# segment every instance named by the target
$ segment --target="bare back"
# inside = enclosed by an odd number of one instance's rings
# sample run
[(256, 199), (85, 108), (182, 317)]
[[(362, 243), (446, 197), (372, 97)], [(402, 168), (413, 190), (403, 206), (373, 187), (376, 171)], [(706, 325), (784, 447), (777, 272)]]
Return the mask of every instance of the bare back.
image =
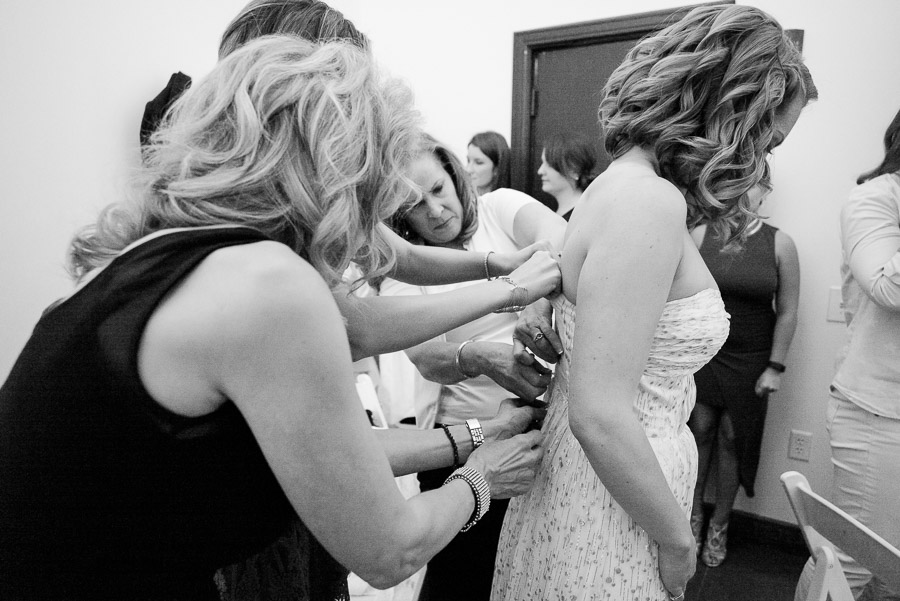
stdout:
[[(629, 156), (630, 153), (613, 162), (607, 170), (592, 183), (586, 191), (578, 212), (574, 213), (566, 233), (561, 264), (563, 294), (572, 302), (576, 303), (580, 276), (588, 253), (601, 249), (603, 254), (617, 255), (620, 248), (602, 248), (615, 243), (616, 235), (641, 236), (640, 231), (629, 232), (628, 221), (632, 219), (640, 221), (640, 215), (634, 215), (630, 209), (648, 211), (648, 219), (653, 217), (650, 212), (686, 209), (683, 194), (670, 183), (656, 174), (651, 163), (641, 154)], [(682, 219), (680, 242), (677, 246), (677, 265), (668, 290), (667, 301), (690, 296), (706, 288), (717, 288)], [(634, 273), (634, 277), (641, 276), (642, 270)]]

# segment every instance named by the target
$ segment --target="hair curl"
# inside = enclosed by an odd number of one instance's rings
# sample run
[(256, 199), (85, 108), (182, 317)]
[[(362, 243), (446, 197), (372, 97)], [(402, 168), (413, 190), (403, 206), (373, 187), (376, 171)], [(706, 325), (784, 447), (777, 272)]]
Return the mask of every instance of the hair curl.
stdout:
[(492, 131), (485, 131), (474, 135), (467, 145), (474, 145), (491, 160), (496, 171), (489, 187), (491, 191), (501, 188), (509, 188), (511, 179), (510, 170), (510, 148), (505, 138), (499, 133)]
[(409, 90), (399, 82), (383, 79), (367, 53), (347, 43), (313, 44), (297, 37), (273, 36), (253, 41), (222, 60), (204, 80), (187, 91), (168, 113), (161, 129), (153, 135), (131, 199), (106, 209), (95, 224), (78, 233), (70, 248), (70, 270), (77, 278), (107, 263), (128, 244), (150, 233), (169, 228), (225, 224), (250, 226), (281, 242), (309, 261), (330, 285), (337, 283), (351, 259), (356, 260), (370, 279), (388, 271), (395, 261), (393, 251), (375, 227), (396, 212), (400, 200), (408, 198), (415, 188), (405, 173), (420, 133)]
[(223, 58), (250, 41), (266, 35), (295, 35), (314, 42), (322, 42), (342, 40), (349, 42), (363, 49), (368, 49), (368, 39), (341, 13), (320, 0), (251, 0), (229, 24), (222, 36), (219, 49), (219, 59)]
[(774, 132), (776, 112), (799, 94), (805, 104), (819, 95), (798, 50), (771, 16), (753, 7), (734, 5), (696, 7), (679, 21), (639, 41), (609, 78), (598, 111), (607, 150), (615, 159), (636, 145), (648, 148), (657, 156), (660, 175), (685, 190), (688, 204), (687, 223), (691, 227), (706, 221), (723, 238), (735, 241), (756, 216), (746, 193), (758, 184), (769, 188), (769, 173), (766, 160)]
[(881, 175), (900, 172), (900, 112), (899, 110), (886, 130), (884, 140), (885, 156), (880, 165), (873, 170), (860, 175), (856, 184), (861, 184), (869, 180)]
[(581, 135), (573, 134), (555, 134), (546, 140), (543, 147), (544, 158), (549, 166), (563, 175), (573, 177), (576, 181), (576, 187), (579, 191), (583, 192), (597, 175), (595, 171), (597, 161), (594, 147), (590, 140)]
[[(456, 241), (463, 243), (471, 239), (478, 227), (478, 198), (468, 174), (459, 158), (446, 146), (429, 134), (423, 134), (420, 140), (417, 156), (425, 154), (431, 154), (448, 174), (454, 187), (463, 211), (461, 229)], [(410, 225), (407, 218), (409, 212), (421, 198), (421, 192), (419, 190), (394, 217), (391, 221), (391, 227), (402, 237), (408, 241), (415, 243), (424, 244), (424, 239)]]

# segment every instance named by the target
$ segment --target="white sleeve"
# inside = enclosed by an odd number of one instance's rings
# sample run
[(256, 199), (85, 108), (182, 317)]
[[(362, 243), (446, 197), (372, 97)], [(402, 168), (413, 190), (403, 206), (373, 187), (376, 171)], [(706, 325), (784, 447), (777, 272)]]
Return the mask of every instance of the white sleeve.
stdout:
[(882, 176), (856, 187), (841, 210), (841, 234), (843, 249), (853, 277), (865, 293), (877, 304), (889, 310), (900, 310), (900, 183), (895, 176)]
[(498, 227), (507, 234), (510, 238), (514, 238), (514, 223), (516, 215), (521, 208), (531, 203), (540, 202), (529, 195), (516, 190), (505, 188), (501, 188), (483, 195), (479, 199), (479, 210), (484, 212), (483, 218), (485, 222), (489, 222)]

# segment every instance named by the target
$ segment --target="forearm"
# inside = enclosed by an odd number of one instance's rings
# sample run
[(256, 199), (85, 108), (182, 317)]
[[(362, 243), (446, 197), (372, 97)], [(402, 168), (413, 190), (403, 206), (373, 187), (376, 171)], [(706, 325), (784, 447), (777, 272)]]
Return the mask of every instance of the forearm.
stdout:
[(886, 262), (874, 267), (865, 265), (865, 261), (851, 261), (851, 267), (855, 277), (866, 293), (875, 303), (884, 308), (893, 311), (900, 311), (900, 250)]
[(784, 363), (791, 343), (794, 335), (797, 323), (797, 312), (783, 312), (778, 315), (774, 329), (772, 347), (770, 353), (769, 360), (780, 363)]
[(486, 375), (496, 381), (495, 368), (498, 362), (497, 353), (511, 354), (511, 346), (506, 344), (486, 341), (473, 341), (466, 343), (451, 343), (439, 341), (431, 341), (405, 351), (425, 379), (444, 384), (453, 384), (468, 378)]
[[(466, 344), (460, 355), (460, 364), (457, 366), (456, 355), (461, 343), (452, 343), (439, 340), (432, 340), (406, 350), (406, 354), (422, 376), (426, 379), (437, 383), (447, 385), (456, 383), (466, 379), (473, 373), (468, 370), (462, 371), (463, 353), (468, 360), (472, 357), (470, 347), (478, 343), (473, 342)], [(470, 365), (471, 361), (467, 361), (466, 366)]]
[(397, 263), (391, 277), (400, 281), (416, 285), (439, 285), (474, 280), (485, 279), (488, 272), (492, 276), (503, 275), (493, 253), (487, 259), (487, 273), (484, 266), (486, 253), (416, 245), (409, 244), (409, 249), (402, 257), (398, 257)]
[(675, 499), (667, 483), (655, 454), (640, 424), (631, 412), (618, 416), (607, 413), (600, 415), (592, 411), (592, 415), (570, 415), (570, 423), (573, 433), (579, 441), (597, 475), (613, 497), (632, 518), (639, 525), (660, 545), (672, 549), (690, 548), (692, 537), (687, 517)]
[(386, 296), (359, 298), (336, 291), (335, 298), (346, 322), (353, 360), (358, 360), (367, 356), (403, 350), (419, 344), (507, 305), (510, 298), (510, 287), (505, 281), (490, 281), (445, 293), (415, 296)]
[[(442, 428), (423, 430), (399, 428), (373, 430), (387, 457), (394, 475), (398, 476), (452, 466), (454, 457), (452, 444)], [(449, 426), (450, 433), (455, 441), (460, 463), (465, 463), (473, 449), (472, 438), (465, 424)], [(485, 437), (496, 436), (486, 430), (495, 427), (487, 422), (481, 423), (485, 431)]]
[(365, 545), (360, 545), (361, 554), (371, 561), (371, 566), (359, 567), (353, 571), (376, 588), (389, 588), (412, 576), (453, 539), (469, 519), (475, 508), (474, 493), (464, 481), (456, 480), (435, 490), (416, 495), (405, 502), (387, 524), (392, 524), (389, 532), (385, 529), (381, 542), (367, 541)]
[(889, 310), (900, 310), (900, 216), (898, 212), (896, 199), (889, 194), (870, 191), (865, 185), (856, 188), (841, 212), (842, 245), (854, 278), (866, 294), (876, 303)]

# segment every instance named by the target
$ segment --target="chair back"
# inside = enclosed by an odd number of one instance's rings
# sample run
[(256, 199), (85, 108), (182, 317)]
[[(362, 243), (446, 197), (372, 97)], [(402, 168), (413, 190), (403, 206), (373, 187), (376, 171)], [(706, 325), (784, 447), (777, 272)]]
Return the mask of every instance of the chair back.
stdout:
[(809, 550), (815, 562), (815, 570), (807, 601), (825, 601), (829, 597), (834, 601), (854, 601), (835, 550), (835, 546), (854, 559), (893, 590), (900, 590), (900, 551), (863, 524), (812, 490), (806, 478), (798, 472), (790, 471), (782, 474), (781, 479)]

